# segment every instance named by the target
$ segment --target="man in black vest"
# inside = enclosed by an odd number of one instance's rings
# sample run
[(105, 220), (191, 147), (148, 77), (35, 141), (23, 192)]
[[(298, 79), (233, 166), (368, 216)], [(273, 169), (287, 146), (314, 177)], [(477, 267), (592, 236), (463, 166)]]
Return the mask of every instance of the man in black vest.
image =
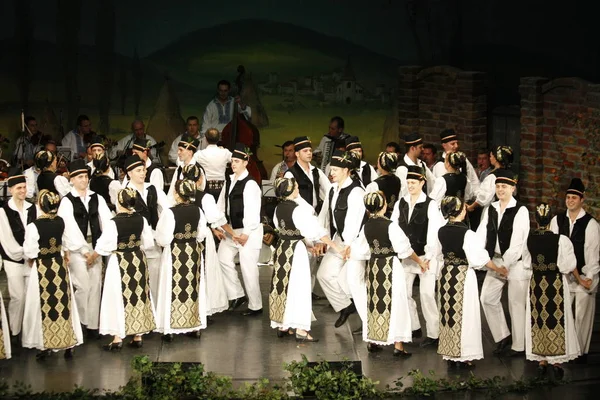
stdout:
[(439, 311), (437, 305), (435, 287), (438, 270), (436, 255), (438, 254), (438, 231), (444, 223), (437, 203), (423, 192), (423, 187), (425, 183), (425, 170), (421, 166), (411, 165), (407, 167), (406, 175), (407, 195), (401, 197), (394, 207), (391, 219), (400, 226), (409, 239), (413, 250), (419, 257), (427, 263), (427, 269), (423, 269), (411, 258), (402, 260), (407, 288), (407, 294), (411, 316), (411, 325), (414, 337), (422, 337), (422, 332), (415, 300), (412, 297), (414, 279), (419, 275), (419, 284), (421, 309), (426, 322), (427, 338), (421, 343), (422, 347), (438, 344), (439, 334)]
[(26, 226), (37, 218), (36, 207), (25, 200), (27, 187), (25, 176), (19, 173), (9, 177), (7, 181), (11, 197), (0, 209), (0, 251), (7, 277), (10, 300), (8, 307), (8, 313), (10, 325), (10, 330), (13, 336), (18, 335), (21, 331), (27, 284), (31, 270), (29, 265), (24, 263), (23, 245)]
[(174, 197), (175, 183), (178, 180), (183, 179), (183, 175), (182, 170), (184, 166), (191, 164), (196, 163), (194, 155), (198, 148), (199, 144), (199, 140), (188, 135), (184, 135), (178, 145), (178, 167), (173, 175), (167, 195), (169, 202), (174, 205), (175, 203)]
[[(231, 237), (228, 235), (220, 244), (218, 250), (218, 256), (223, 275), (228, 298), (231, 303), (229, 309), (232, 311), (244, 303), (248, 301), (248, 309), (241, 314), (248, 316), (262, 314), (262, 300), (259, 283), (258, 261), (262, 245), (263, 229), (260, 219), (261, 198), (262, 194), (258, 184), (250, 177), (246, 168), (249, 160), (249, 150), (242, 144), (238, 143), (232, 154), (231, 166), (233, 173), (221, 191), (218, 202), (219, 209), (225, 213), (228, 222), (234, 230), (235, 236)], [(237, 273), (234, 259), (238, 253), (240, 265), (247, 296), (245, 294)]]
[[(575, 315), (575, 326), (582, 354), (587, 355), (590, 345), (595, 312), (596, 296), (599, 278), (598, 274), (600, 269), (599, 260), (599, 223), (582, 208), (585, 198), (585, 187), (580, 178), (573, 178), (567, 191), (566, 198), (567, 212), (556, 215), (551, 222), (550, 229), (555, 233), (559, 233), (568, 237), (572, 241), (577, 262), (577, 269), (579, 273), (579, 280), (575, 279), (571, 281), (570, 290), (574, 299)], [(586, 288), (584, 284), (590, 288)]]
[[(164, 192), (165, 187), (164, 180), (164, 172), (162, 166), (156, 163), (152, 162), (150, 155), (150, 143), (145, 139), (136, 139), (132, 147), (132, 151), (133, 155), (136, 155), (143, 161), (146, 168), (145, 180), (144, 181), (153, 185), (158, 190)], [(127, 186), (128, 176), (127, 173), (123, 181), (123, 187)]]
[(399, 160), (395, 174), (400, 178), (401, 186), (400, 196), (402, 197), (408, 195), (408, 188), (406, 180), (407, 172), (409, 166), (416, 166), (420, 167), (425, 178), (425, 183), (422, 190), (427, 194), (429, 194), (433, 188), (435, 179), (434, 175), (420, 158), (423, 146), (423, 138), (417, 133), (410, 133), (404, 137), (405, 145), (405, 149), (406, 153), (403, 158)]
[(524, 355), (525, 342), (526, 303), (531, 271), (524, 268), (522, 260), (522, 254), (529, 232), (530, 225), (529, 214), (525, 206), (519, 204), (513, 196), (517, 180), (515, 174), (509, 170), (497, 170), (495, 180), (495, 190), (498, 200), (484, 209), (479, 227), (476, 232), (478, 237), (486, 243), (486, 249), (494, 264), (499, 267), (498, 271), (487, 271), (481, 291), (480, 301), (487, 321), (494, 340), (498, 344), (494, 354), (502, 354), (511, 342), (511, 333), (507, 325), (501, 300), (502, 292), (508, 278), (508, 301), (512, 333), (512, 346), (508, 356)]
[(83, 159), (79, 159), (72, 162), (69, 167), (69, 175), (73, 189), (62, 200), (57, 213), (64, 221), (66, 234), (69, 238), (68, 242), (62, 244), (70, 251), (69, 268), (74, 289), (76, 302), (81, 322), (87, 329), (96, 333), (99, 326), (99, 315), (102, 280), (102, 258), (97, 258), (94, 262), (92, 256), (95, 245), (102, 232), (102, 227), (113, 217), (103, 197), (88, 189), (89, 175), (89, 169)]
[(359, 160), (358, 167), (356, 170), (357, 175), (360, 179), (364, 188), (377, 178), (377, 173), (373, 167), (365, 161), (363, 159), (364, 156), (362, 144), (357, 136), (351, 136), (346, 139), (346, 143), (345, 150), (355, 155), (358, 160)]

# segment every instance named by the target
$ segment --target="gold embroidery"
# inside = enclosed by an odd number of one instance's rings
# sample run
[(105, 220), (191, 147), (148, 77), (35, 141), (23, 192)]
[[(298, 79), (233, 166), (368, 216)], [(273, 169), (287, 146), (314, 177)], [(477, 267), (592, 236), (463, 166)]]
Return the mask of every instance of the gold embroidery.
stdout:
[(275, 322), (279, 323), (283, 323), (287, 301), (287, 296), (290, 274), (292, 266), (295, 246), (300, 240), (281, 240), (277, 248), (275, 255), (275, 263), (272, 278), (272, 288), (269, 297), (269, 305), (270, 319)]
[(301, 236), (301, 232), (297, 229), (294, 230), (290, 229), (286, 229), (286, 225), (284, 220), (280, 218), (278, 231), (280, 235), (287, 236)]
[(464, 265), (468, 265), (468, 260), (464, 258), (457, 257), (455, 253), (453, 252), (448, 252), (444, 257), (444, 264), (447, 265), (452, 265), (457, 266)]
[(176, 233), (173, 238), (180, 240), (184, 239), (188, 240), (197, 237), (197, 232), (196, 230), (192, 231), (191, 224), (187, 223), (185, 226), (185, 232), (183, 233)]
[(532, 268), (534, 271), (543, 272), (550, 271), (554, 272), (558, 271), (558, 268), (556, 263), (552, 263), (546, 264), (545, 261), (545, 256), (541, 254), (538, 254), (536, 259), (537, 263), (536, 262), (532, 262)]
[(384, 247), (380, 247), (380, 245), (379, 240), (375, 239), (374, 241), (373, 239), (373, 247), (369, 247), (372, 254), (377, 255), (387, 255), (395, 253), (393, 249), (394, 248)]
[[(393, 257), (384, 257), (373, 260), (368, 260), (367, 266), (367, 338), (371, 340), (382, 342), (387, 342), (389, 337), (391, 314), (392, 292), (392, 269)], [(385, 290), (379, 290), (380, 286)]]
[(118, 244), (118, 250), (131, 249), (142, 246), (141, 245), (141, 240), (137, 238), (135, 234), (131, 234), (133, 235), (130, 235), (129, 240), (127, 243), (122, 242)]
[(50, 247), (48, 248), (41, 247), (40, 250), (40, 254), (45, 255), (59, 253), (61, 252), (61, 246), (56, 246), (57, 241), (56, 238), (52, 237), (51, 239), (50, 237), (49, 243)]
[(440, 311), (440, 324), (438, 354), (455, 358), (461, 357), (462, 353), (461, 348), (461, 343), (463, 312), (464, 288), (466, 276), (468, 269), (467, 265), (456, 265), (446, 263), (442, 269), (440, 278), (438, 280), (438, 308)]

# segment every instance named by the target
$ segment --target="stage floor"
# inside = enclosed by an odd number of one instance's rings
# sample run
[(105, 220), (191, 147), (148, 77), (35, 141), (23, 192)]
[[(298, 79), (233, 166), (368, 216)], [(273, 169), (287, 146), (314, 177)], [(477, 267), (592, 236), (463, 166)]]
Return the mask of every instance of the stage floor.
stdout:
[[(145, 336), (143, 349), (124, 348), (121, 352), (105, 352), (99, 346), (110, 341), (109, 337), (87, 342), (75, 349), (74, 359), (65, 361), (60, 352), (43, 361), (35, 361), (35, 350), (18, 348), (13, 350), (13, 359), (0, 361), (0, 380), (12, 384), (20, 380), (36, 391), (70, 391), (75, 385), (91, 388), (114, 390), (125, 384), (132, 374), (130, 363), (134, 355), (148, 355), (151, 360), (165, 362), (202, 362), (206, 370), (231, 376), (237, 386), (264, 377), (276, 382), (285, 379), (288, 373), (283, 370), (283, 364), (291, 360), (299, 360), (304, 353), (310, 361), (327, 360), (361, 360), (364, 375), (378, 381), (383, 388), (415, 368), (425, 372), (433, 369), (438, 378), (470, 374), (465, 371), (449, 370), (434, 346), (420, 349), (419, 344), (424, 338), (417, 339), (406, 347), (414, 355), (406, 361), (392, 357), (392, 346), (379, 353), (369, 354), (360, 337), (351, 334), (359, 325), (358, 315), (353, 315), (346, 324), (336, 330), (333, 325), (338, 316), (325, 300), (314, 302), (313, 308), (317, 321), (313, 323), (312, 335), (321, 340), (317, 343), (299, 344), (292, 337), (279, 339), (269, 325), (267, 305), (267, 296), (272, 268), (264, 266), (260, 273), (265, 311), (261, 316), (245, 317), (238, 312), (225, 312), (214, 316), (214, 322), (204, 331), (200, 340), (178, 335), (172, 343), (162, 342), (159, 333)], [(502, 376), (512, 380), (536, 375), (536, 363), (526, 361), (524, 357), (500, 358), (492, 355), (493, 342), (482, 312), (485, 358), (476, 362), (473, 372), (478, 377)], [(583, 398), (600, 389), (600, 364), (567, 364), (564, 377), (578, 384), (553, 389), (551, 398), (563, 392), (571, 398)], [(8, 297), (5, 274), (1, 273), (0, 284), (6, 302)], [(410, 379), (404, 379), (405, 385), (410, 385)], [(415, 288), (414, 293), (418, 296), (419, 290)], [(548, 394), (540, 395), (547, 398)]]

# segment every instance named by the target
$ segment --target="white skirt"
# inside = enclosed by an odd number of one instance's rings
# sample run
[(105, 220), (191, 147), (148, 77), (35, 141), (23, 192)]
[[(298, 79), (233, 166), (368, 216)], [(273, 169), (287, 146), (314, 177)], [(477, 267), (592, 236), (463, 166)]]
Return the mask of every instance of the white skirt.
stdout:
[(188, 328), (171, 328), (171, 310), (172, 288), (172, 264), (171, 245), (164, 248), (161, 258), (161, 268), (160, 272), (158, 296), (156, 303), (156, 311), (155, 315), (157, 328), (156, 331), (165, 334), (182, 334), (197, 331), (201, 329), (205, 329), (207, 325), (206, 319), (207, 313), (205, 271), (204, 264), (201, 258), (201, 275), (198, 293), (200, 326)]
[[(31, 270), (31, 274), (28, 283), (26, 296), (22, 334), (22, 346), (28, 348), (35, 348), (41, 350), (45, 350), (44, 344), (42, 322), (41, 304), (39, 286), (39, 281), (36, 262), (34, 262)], [(83, 344), (83, 335), (80, 320), (73, 289), (72, 278), (69, 271), (67, 271), (69, 278), (70, 288), (71, 312), (71, 321), (75, 335), (76, 341), (76, 346)]]
[[(123, 299), (121, 270), (119, 265), (117, 256), (113, 253), (109, 258), (106, 269), (104, 281), (100, 313), (99, 333), (103, 335), (108, 335), (117, 336), (123, 339), (126, 337), (125, 315), (125, 311)], [(154, 302), (150, 290), (150, 300), (153, 317), (156, 321)]]
[(474, 360), (483, 359), (483, 351), (479, 294), (476, 273), (472, 268), (469, 268), (466, 273), (463, 298), (463, 314), (461, 328), (461, 356), (457, 358), (443, 356), (443, 359), (458, 362), (466, 362)]
[(526, 308), (527, 323), (525, 325), (526, 359), (533, 361), (546, 361), (550, 364), (562, 364), (579, 357), (581, 353), (578, 338), (576, 333), (573, 315), (571, 305), (571, 293), (569, 289), (569, 282), (565, 274), (562, 275), (563, 287), (563, 292), (564, 314), (566, 351), (564, 355), (554, 356), (541, 356), (532, 353), (531, 321), (530, 290), (528, 289)]
[(206, 285), (207, 309), (207, 315), (212, 315), (227, 310), (229, 306), (229, 303), (222, 272), (219, 262), (215, 242), (212, 233), (206, 236), (205, 245), (205, 257)]
[(307, 249), (303, 241), (298, 241), (296, 245), (292, 261), (292, 266), (290, 272), (283, 323), (279, 323), (271, 320), (271, 328), (276, 328), (284, 330), (289, 328), (309, 331), (311, 328), (311, 322), (315, 320), (312, 310), (312, 286), (309, 257)]
[(411, 321), (406, 286), (404, 268), (401, 261), (396, 257), (394, 257), (392, 267), (392, 300), (390, 314), (390, 321), (388, 337), (386, 342), (372, 340), (367, 337), (368, 333), (367, 318), (363, 320), (363, 341), (380, 345), (389, 345), (398, 342), (412, 342), (412, 336)]
[(1, 291), (0, 293), (0, 307), (1, 329), (3, 338), (4, 350), (4, 359), (11, 359), (11, 344), (10, 340), (11, 336), (6, 313), (3, 301)]

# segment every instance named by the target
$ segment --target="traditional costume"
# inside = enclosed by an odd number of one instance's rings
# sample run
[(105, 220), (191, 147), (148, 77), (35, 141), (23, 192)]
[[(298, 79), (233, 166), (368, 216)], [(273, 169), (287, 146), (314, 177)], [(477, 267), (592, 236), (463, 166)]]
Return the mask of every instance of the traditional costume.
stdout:
[[(356, 173), (364, 188), (368, 185), (378, 177), (377, 173), (373, 167), (361, 158), (358, 164), (358, 168), (356, 169)], [(346, 139), (346, 151), (350, 152), (354, 149), (360, 149), (362, 154), (363, 149), (362, 144), (357, 136), (351, 136)]]
[[(435, 177), (423, 161), (417, 158), (414, 162), (406, 153), (403, 158), (399, 162), (395, 174), (400, 178), (401, 184), (400, 197), (404, 196), (408, 194), (408, 187), (406, 182), (408, 170), (409, 167), (416, 166), (421, 169), (421, 173), (425, 178), (425, 184), (423, 187), (423, 191), (426, 195), (430, 193), (434, 185)], [(407, 147), (412, 146), (417, 146), (422, 145), (423, 141), (422, 137), (417, 133), (412, 133), (405, 136), (405, 143)]]
[(58, 162), (57, 157), (53, 152), (43, 150), (37, 153), (35, 161), (36, 165), (41, 171), (37, 178), (37, 189), (40, 191), (45, 189), (58, 194), (63, 197), (72, 190), (69, 181), (64, 176), (56, 174), (56, 172), (51, 167), (53, 163)]
[[(480, 181), (470, 161), (468, 159), (466, 160), (467, 168), (466, 175), (471, 187), (472, 192), (475, 196), (479, 194)], [(442, 154), (441, 160), (436, 163), (433, 168), (432, 172), (435, 179), (439, 178), (447, 173), (444, 162), (446, 155), (445, 150)], [(440, 133), (440, 139), (442, 144), (447, 143), (458, 140), (458, 137), (456, 133), (453, 129), (446, 129)]]
[(385, 214), (386, 218), (391, 218), (394, 207), (400, 197), (401, 185), (400, 178), (394, 174), (398, 163), (398, 158), (397, 153), (381, 152), (378, 157), (378, 167), (379, 169), (387, 172), (387, 174), (382, 174), (372, 182), (366, 186), (365, 191), (369, 193), (380, 191), (384, 192), (387, 208)]
[(0, 360), (5, 359), (11, 359), (11, 352), (10, 331), (1, 292), (0, 293)]

